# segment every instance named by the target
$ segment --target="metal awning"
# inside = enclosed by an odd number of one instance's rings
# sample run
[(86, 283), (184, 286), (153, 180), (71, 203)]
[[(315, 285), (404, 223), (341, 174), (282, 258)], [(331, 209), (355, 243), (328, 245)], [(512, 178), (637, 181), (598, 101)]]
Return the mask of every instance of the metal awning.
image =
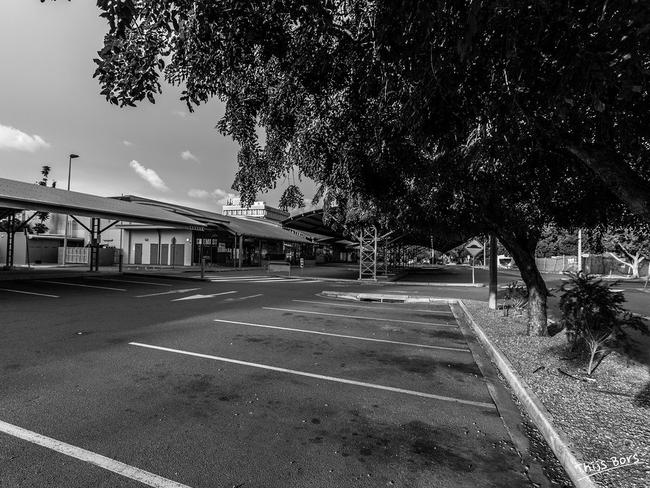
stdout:
[(304, 237), (288, 230), (282, 228), (280, 225), (259, 219), (247, 219), (228, 216), (228, 222), (219, 224), (224, 228), (230, 232), (235, 234), (264, 239), (275, 240), (279, 240), (287, 242), (302, 243), (310, 243), (310, 241)]
[(27, 210), (57, 213), (112, 220), (134, 222), (146, 224), (178, 227), (198, 230), (204, 228), (205, 224), (190, 218), (162, 208), (83, 193), (47, 187), (35, 184), (0, 178), (0, 210)]
[(139, 203), (144, 206), (155, 208), (163, 208), (188, 217), (204, 224), (206, 231), (216, 230), (225, 231), (234, 235), (263, 239), (299, 243), (309, 243), (310, 241), (303, 236), (282, 228), (279, 223), (259, 218), (251, 218), (228, 216), (205, 210), (192, 208), (131, 195), (115, 197), (120, 200)]
[(341, 240), (345, 239), (345, 236), (341, 233), (324, 224), (323, 219), (323, 209), (317, 209), (294, 215), (282, 221), (283, 227), (293, 229), (298, 231), (316, 234)]

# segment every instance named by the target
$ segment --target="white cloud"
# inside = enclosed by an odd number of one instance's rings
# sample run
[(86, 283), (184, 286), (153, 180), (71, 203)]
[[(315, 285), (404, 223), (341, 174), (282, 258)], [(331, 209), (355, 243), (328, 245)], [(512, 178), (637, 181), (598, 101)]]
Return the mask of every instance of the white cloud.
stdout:
[(238, 196), (238, 195), (224, 191), (224, 190), (217, 188), (212, 193), (213, 196), (219, 204), (227, 204), (229, 200), (231, 200), (236, 197)]
[(161, 191), (168, 191), (169, 189), (164, 182), (153, 169), (146, 168), (137, 161), (133, 160), (128, 164), (138, 175), (146, 181), (153, 187)]
[(134, 144), (134, 143), (130, 141), (126, 140), (123, 140), (122, 142), (124, 146), (130, 147), (135, 145)]
[(183, 119), (187, 118), (188, 114), (188, 113), (183, 111), (177, 110), (175, 110), (171, 112)]
[(201, 189), (191, 189), (188, 191), (188, 195), (193, 198), (207, 199), (210, 198), (214, 199), (218, 204), (227, 204), (228, 201), (238, 196), (238, 195), (224, 191), (224, 190), (217, 188), (211, 192)]
[(207, 190), (195, 189), (191, 189), (188, 191), (188, 195), (193, 198), (207, 198), (210, 196), (210, 192), (206, 191)]
[(188, 150), (186, 150), (181, 153), (181, 158), (186, 161), (193, 160), (191, 161), (199, 162), (199, 159), (193, 154)]
[(0, 150), (13, 150), (33, 152), (37, 150), (50, 147), (50, 144), (44, 141), (40, 136), (36, 135), (31, 136), (19, 130), (12, 127), (0, 124)]

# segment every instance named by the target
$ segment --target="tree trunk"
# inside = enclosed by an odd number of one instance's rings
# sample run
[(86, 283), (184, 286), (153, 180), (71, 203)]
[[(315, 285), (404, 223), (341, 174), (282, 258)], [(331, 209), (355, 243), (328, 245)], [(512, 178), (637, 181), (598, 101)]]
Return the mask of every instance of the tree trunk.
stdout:
[(511, 254), (520, 271), (521, 276), (527, 287), (528, 293), (528, 330), (530, 335), (531, 329), (536, 335), (543, 336), (548, 335), (547, 328), (547, 302), (548, 290), (544, 281), (536, 265), (534, 255), (534, 244), (523, 245), (511, 236), (505, 236), (499, 235), (501, 241)]
[(632, 262), (631, 269), (631, 278), (636, 279), (634, 278), (639, 278), (639, 268), (640, 262), (638, 254), (636, 255)]

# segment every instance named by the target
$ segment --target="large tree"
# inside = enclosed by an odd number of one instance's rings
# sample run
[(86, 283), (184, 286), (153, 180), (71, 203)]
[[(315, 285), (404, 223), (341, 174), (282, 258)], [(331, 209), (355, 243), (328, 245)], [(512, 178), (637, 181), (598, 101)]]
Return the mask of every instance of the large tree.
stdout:
[[(373, 1), (369, 0), (171, 1), (97, 0), (110, 27), (97, 63), (103, 94), (114, 104), (132, 105), (146, 98), (153, 102), (161, 88), (160, 77), (184, 86), (183, 98), (190, 108), (216, 96), (226, 102), (226, 113), (217, 127), (240, 143), (240, 167), (235, 186), (248, 201), (294, 167), (350, 201), (369, 199), (402, 222), (417, 220), (418, 226), (433, 225), (433, 221), (496, 233), (514, 257), (530, 290), (537, 329), (544, 332), (546, 289), (532, 256), (543, 225), (554, 220), (569, 226), (598, 220), (610, 201), (606, 185), (642, 217), (647, 219), (648, 187), (648, 51), (647, 4), (630, 0), (596, 6), (591, 2), (538, 1), (534, 2)], [(256, 137), (258, 124), (267, 129), (264, 145)]]
[[(609, 229), (603, 236), (603, 240), (605, 248), (613, 258), (629, 268), (631, 278), (639, 278), (639, 274), (640, 268), (644, 260), (650, 259), (650, 226), (638, 225), (623, 227)], [(650, 274), (650, 268), (647, 273)]]

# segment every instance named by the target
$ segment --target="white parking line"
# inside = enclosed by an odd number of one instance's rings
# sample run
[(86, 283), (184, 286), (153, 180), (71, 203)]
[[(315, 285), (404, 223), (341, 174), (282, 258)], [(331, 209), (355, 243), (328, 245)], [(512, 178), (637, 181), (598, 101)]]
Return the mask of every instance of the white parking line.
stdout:
[(186, 293), (198, 290), (201, 288), (192, 288), (190, 289), (183, 289), (171, 290), (164, 292), (155, 293), (136, 296), (136, 298), (150, 297), (154, 296), (158, 296), (172, 294), (182, 293)]
[(268, 276), (227, 276), (223, 277), (219, 277), (209, 278), (211, 282), (234, 281), (242, 281), (257, 280), (261, 279), (268, 278)]
[(316, 304), (348, 308), (358, 308), (376, 310), (394, 310), (414, 312), (422, 312), (436, 314), (444, 314), (453, 315), (452, 311), (436, 310), (413, 309), (405, 307), (391, 307), (373, 306), (353, 305), (331, 302), (315, 301), (303, 300), (294, 299), (293, 302)]
[(263, 369), (323, 380), (364, 387), (421, 397), (475, 406), (484, 408), (497, 409), (494, 404), (443, 396), (411, 390), (369, 383), (329, 376), (294, 370), (256, 363), (249, 362), (228, 358), (198, 353), (152, 345), (134, 342), (130, 342), (129, 345), (196, 357)]
[(18, 290), (0, 288), (1, 291), (11, 292), (16, 293), (32, 295), (47, 297), (55, 298), (59, 298), (60, 296), (55, 295), (30, 292)]
[(128, 280), (124, 280), (105, 278), (93, 278), (91, 279), (103, 281), (120, 282), (138, 284), (143, 284), (155, 286), (159, 286), (170, 287), (174, 285), (166, 283), (150, 282), (142, 281)]
[(13, 436), (80, 460), (89, 463), (152, 487), (159, 488), (190, 488), (189, 486), (168, 479), (87, 450), (66, 443), (8, 423), (0, 420), (0, 432)]
[(261, 283), (282, 282), (305, 282), (297, 278), (267, 278), (269, 279), (253, 280), (249, 281), (249, 283)]
[(204, 295), (200, 294), (193, 295), (176, 299), (170, 300), (173, 302), (181, 301), (194, 300), (212, 298), (223, 295), (237, 293), (237, 291), (226, 291), (228, 292), (223, 292), (211, 294)]
[(216, 322), (219, 322), (256, 327), (274, 329), (293, 332), (299, 332), (320, 335), (342, 338), (366, 341), (385, 343), (417, 347), (423, 348), (445, 350), (463, 352), (471, 352), (466, 348), (459, 348), (430, 345), (397, 341), (379, 339), (339, 334), (308, 330), (291, 328), (286, 327), (257, 324), (218, 319), (212, 319)]
[(254, 294), (256, 295), (244, 296), (246, 297), (230, 298), (224, 299), (225, 302), (238, 301), (242, 301), (251, 298), (260, 297), (258, 296), (263, 296), (263, 294)]
[(300, 310), (268, 307), (262, 307), (263, 309), (296, 313), (314, 314), (319, 315), (338, 317), (370, 320), (400, 323), (405, 323), (423, 325), (447, 327), (458, 327), (454, 324), (442, 323), (427, 322), (392, 319), (370, 317), (353, 315), (335, 314), (320, 312)]
[(104, 287), (92, 285), (87, 285), (75, 283), (61, 282), (57, 281), (41, 280), (37, 280), (44, 283), (56, 284), (68, 286), (73, 286), (89, 288), (102, 289), (114, 291), (123, 291), (123, 292), (127, 291), (126, 289), (118, 288)]

